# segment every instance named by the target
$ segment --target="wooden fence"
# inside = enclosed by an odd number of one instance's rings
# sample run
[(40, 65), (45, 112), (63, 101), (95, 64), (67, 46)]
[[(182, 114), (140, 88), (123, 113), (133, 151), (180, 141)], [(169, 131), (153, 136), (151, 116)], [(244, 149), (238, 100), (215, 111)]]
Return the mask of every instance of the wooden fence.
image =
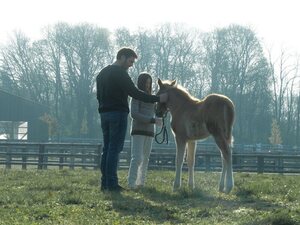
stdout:
[[(54, 167), (61, 169), (65, 168), (76, 169), (74, 167), (88, 169), (100, 169), (102, 147), (101, 144), (47, 143), (18, 143), (0, 142), (0, 167), (8, 169), (15, 167), (25, 169), (30, 168), (45, 169)], [(284, 151), (268, 152), (242, 152), (236, 149), (233, 154), (233, 167), (234, 171), (255, 172), (262, 173), (266, 172), (285, 173), (300, 173), (300, 152), (288, 152)], [(199, 171), (221, 171), (221, 159), (220, 154), (214, 145), (200, 145), (197, 149), (195, 165), (195, 169)], [(175, 169), (175, 147), (163, 147), (163, 145), (154, 145), (151, 155), (149, 165), (149, 169)], [(130, 145), (126, 144), (120, 156), (120, 161), (119, 166), (123, 168), (128, 168), (130, 161)], [(182, 168), (187, 169), (186, 162)]]
[(27, 169), (27, 167), (36, 167), (39, 169), (46, 169), (49, 167), (57, 167), (61, 169), (65, 167), (69, 167), (70, 169), (74, 169), (76, 167), (88, 168), (92, 168), (96, 169), (100, 167), (100, 158), (102, 149), (101, 144), (88, 144), (50, 143), (0, 143), (0, 165), (4, 165), (8, 170), (13, 166), (18, 166), (23, 168), (21, 169)]

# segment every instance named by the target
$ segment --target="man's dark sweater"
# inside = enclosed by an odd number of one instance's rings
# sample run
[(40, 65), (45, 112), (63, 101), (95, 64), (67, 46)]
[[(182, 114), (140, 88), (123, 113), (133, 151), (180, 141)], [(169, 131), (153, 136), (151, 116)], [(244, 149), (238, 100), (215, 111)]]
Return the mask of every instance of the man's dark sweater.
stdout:
[(128, 95), (138, 100), (150, 103), (159, 102), (159, 97), (157, 96), (145, 94), (145, 93), (136, 88), (126, 70), (119, 66), (115, 65), (109, 65), (101, 70), (96, 80), (97, 82), (97, 97), (99, 104), (99, 113), (103, 112), (118, 111), (122, 111), (129, 112), (128, 101)]

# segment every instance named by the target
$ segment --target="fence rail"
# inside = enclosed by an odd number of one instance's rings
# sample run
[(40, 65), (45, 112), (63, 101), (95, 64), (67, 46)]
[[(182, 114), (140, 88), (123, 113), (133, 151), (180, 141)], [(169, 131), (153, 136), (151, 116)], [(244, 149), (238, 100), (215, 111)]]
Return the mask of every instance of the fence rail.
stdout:
[[(100, 143), (95, 144), (54, 143), (13, 143), (5, 142), (0, 144), (0, 167), (9, 169), (13, 167), (25, 169), (29, 168), (46, 169), (51, 167), (55, 167), (61, 169), (65, 168), (76, 169), (74, 168), (96, 169), (100, 169), (102, 147)], [(256, 172), (261, 173), (267, 172), (284, 173), (300, 173), (300, 152), (287, 152), (283, 151), (279, 152), (241, 152), (236, 149), (233, 154), (233, 167), (234, 171)], [(217, 148), (210, 145), (201, 145), (197, 150), (196, 156), (195, 169), (199, 171), (221, 171), (221, 158)], [(153, 169), (175, 169), (175, 151), (174, 147), (165, 147), (154, 145), (150, 158), (149, 167)], [(120, 156), (120, 167), (128, 168), (130, 163), (130, 145), (126, 144)], [(187, 168), (185, 162), (183, 168)]]
[(100, 158), (102, 149), (101, 144), (75, 144), (61, 143), (57, 144), (49, 143), (0, 143), (0, 165), (6, 166), (5, 168), (9, 169), (13, 166), (20, 166), (24, 169), (27, 169), (28, 166), (35, 166), (39, 169), (46, 169), (50, 166), (51, 167), (58, 167), (61, 169), (65, 167), (69, 167), (70, 169), (74, 169), (75, 167), (90, 168), (98, 169), (100, 166)]

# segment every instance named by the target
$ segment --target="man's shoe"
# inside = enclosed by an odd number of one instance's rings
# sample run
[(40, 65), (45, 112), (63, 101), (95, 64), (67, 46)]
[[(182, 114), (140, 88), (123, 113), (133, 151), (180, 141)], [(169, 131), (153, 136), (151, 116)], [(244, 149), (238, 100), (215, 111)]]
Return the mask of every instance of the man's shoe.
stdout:
[(107, 191), (109, 189), (107, 187), (101, 186), (100, 190), (103, 192), (103, 191)]
[(140, 184), (136, 186), (138, 190), (139, 189), (142, 189), (146, 186), (144, 184)]

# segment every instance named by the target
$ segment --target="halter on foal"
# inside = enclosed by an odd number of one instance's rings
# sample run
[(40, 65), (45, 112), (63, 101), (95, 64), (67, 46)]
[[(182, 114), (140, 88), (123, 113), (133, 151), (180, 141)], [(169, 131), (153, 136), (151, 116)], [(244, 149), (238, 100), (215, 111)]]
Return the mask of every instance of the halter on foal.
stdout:
[(176, 142), (176, 174), (173, 188), (175, 190), (181, 187), (181, 176), (182, 168), (185, 152), (187, 149), (187, 161), (189, 178), (188, 181), (189, 188), (194, 188), (194, 169), (195, 159), (196, 141), (200, 139), (204, 139), (212, 135), (216, 143), (220, 150), (222, 158), (222, 171), (219, 186), (219, 192), (229, 193), (232, 189), (234, 185), (232, 166), (232, 152), (230, 146), (232, 142), (232, 130), (234, 119), (234, 106), (231, 100), (225, 96), (216, 94), (212, 94), (201, 100), (194, 98), (184, 89), (176, 84), (176, 81), (162, 81), (158, 78), (158, 83), (160, 88), (157, 94), (168, 93), (168, 101), (165, 103), (157, 103), (156, 113), (157, 117), (163, 115), (168, 109), (172, 115), (171, 126)]

